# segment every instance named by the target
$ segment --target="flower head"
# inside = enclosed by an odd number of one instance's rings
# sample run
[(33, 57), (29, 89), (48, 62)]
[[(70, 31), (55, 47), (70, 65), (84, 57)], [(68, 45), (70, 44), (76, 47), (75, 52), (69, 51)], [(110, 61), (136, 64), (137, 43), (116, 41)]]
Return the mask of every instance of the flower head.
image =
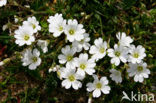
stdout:
[(41, 25), (40, 27), (38, 20), (37, 22), (36, 17), (32, 16), (34, 17), (29, 17), (26, 22), (25, 20), (23, 23), (23, 25), (25, 25), (33, 28), (33, 33), (35, 33), (40, 30), (41, 30)]
[(136, 47), (133, 45), (131, 45), (129, 49), (129, 54), (130, 52), (129, 58), (129, 62), (135, 63), (139, 63), (143, 60), (141, 59), (145, 59), (143, 58), (146, 57), (145, 50), (145, 48), (144, 48), (140, 45)]
[(144, 78), (148, 78), (149, 76), (148, 75), (150, 74), (150, 70), (146, 68), (147, 66), (147, 64), (143, 62), (142, 62), (138, 64), (136, 63), (137, 64), (129, 63), (129, 69), (127, 71), (130, 77), (134, 76), (134, 81), (137, 82), (143, 82), (144, 80)]
[(123, 63), (127, 62), (128, 55), (128, 51), (126, 47), (120, 46), (119, 47), (116, 43), (114, 46), (114, 49), (109, 49), (107, 50), (108, 54), (108, 56), (112, 58), (111, 61), (111, 63), (116, 65), (117, 67), (120, 63), (120, 59)]
[(50, 23), (49, 26), (49, 32), (53, 33), (53, 36), (56, 37), (60, 36), (64, 31), (66, 24), (66, 20), (63, 19), (62, 14), (57, 14), (59, 13), (55, 14), (54, 16), (50, 16), (48, 20), (46, 20)]
[(61, 54), (58, 56), (59, 60), (60, 63), (63, 64), (67, 63), (66, 66), (68, 66), (72, 68), (76, 67), (75, 66), (74, 57), (75, 52), (76, 54), (76, 48), (71, 47), (73, 48), (69, 47), (71, 46), (66, 46), (65, 48), (61, 48), (63, 49), (61, 50), (63, 54)]
[(122, 81), (121, 72), (116, 70), (117, 69), (112, 69), (110, 70), (111, 74), (110, 76), (112, 80), (113, 80), (117, 83), (121, 83)]
[(85, 72), (86, 73), (90, 75), (93, 75), (91, 74), (95, 73), (95, 69), (93, 68), (96, 66), (96, 62), (95, 64), (94, 60), (90, 60), (92, 59), (88, 60), (88, 54), (84, 53), (85, 54), (81, 54), (80, 53), (79, 58), (75, 58), (75, 62), (77, 69), (78, 67), (77, 73), (83, 76), (85, 76)]
[(88, 50), (90, 46), (90, 44), (88, 43), (90, 40), (89, 34), (85, 33), (82, 35), (84, 35), (84, 39), (80, 40), (82, 41), (77, 41), (75, 40), (72, 44), (72, 46), (77, 48), (77, 52), (83, 51), (82, 50), (84, 47), (84, 50)]
[(18, 30), (15, 31), (15, 35), (14, 36), (16, 39), (15, 43), (19, 45), (19, 46), (23, 46), (24, 44), (28, 45), (32, 45), (30, 44), (35, 41), (35, 39), (33, 35), (33, 31), (32, 27), (26, 26), (20, 26)]
[(43, 51), (43, 53), (46, 53), (48, 50), (48, 46), (47, 48), (48, 44), (48, 41), (46, 40), (38, 40), (37, 45), (40, 46)]
[(0, 0), (0, 7), (4, 6), (5, 4), (6, 6), (7, 1), (8, 0)]
[(76, 90), (82, 87), (82, 85), (80, 81), (78, 81), (83, 79), (84, 78), (76, 73), (76, 69), (72, 69), (67, 67), (65, 68), (64, 69), (62, 73), (61, 72), (61, 77), (65, 79), (62, 81), (62, 86), (66, 88), (67, 89), (71, 88), (72, 87)]
[(51, 72), (55, 72), (59, 70), (61, 68), (59, 67), (61, 66), (57, 65), (54, 67), (50, 67), (49, 70), (49, 74)]
[(92, 60), (93, 59), (97, 60), (96, 61), (103, 58), (106, 54), (107, 44), (107, 42), (102, 40), (102, 38), (99, 38), (94, 41), (94, 45), (90, 47), (90, 49), (89, 53), (92, 54), (93, 54)]
[(97, 76), (97, 75), (92, 76), (94, 77), (94, 82), (92, 83), (87, 83), (87, 90), (88, 92), (92, 92), (93, 90), (93, 97), (97, 98), (98, 97), (101, 95), (101, 90), (102, 92), (102, 93), (107, 94), (109, 94), (111, 88), (108, 86), (108, 81), (106, 77), (101, 77), (100, 81)]
[(30, 48), (26, 50), (23, 54), (22, 63), (23, 61), (23, 66), (28, 66), (29, 64), (29, 69), (32, 70), (37, 69), (35, 68), (41, 64), (41, 60), (39, 56), (40, 56), (40, 52), (36, 49), (33, 50), (33, 52)]
[(124, 46), (125, 46), (129, 47), (130, 45), (133, 41), (133, 40), (130, 36), (126, 36), (126, 33), (122, 32), (121, 34), (119, 31), (119, 34), (118, 32), (116, 36), (119, 41), (119, 45)]
[(65, 34), (67, 35), (67, 39), (71, 42), (75, 41), (73, 40), (81, 41), (84, 37), (83, 33), (84, 34), (85, 33), (85, 29), (83, 29), (83, 25), (82, 24), (78, 24), (77, 20), (73, 19), (75, 20), (70, 20), (72, 19), (68, 20), (68, 23), (65, 28)]

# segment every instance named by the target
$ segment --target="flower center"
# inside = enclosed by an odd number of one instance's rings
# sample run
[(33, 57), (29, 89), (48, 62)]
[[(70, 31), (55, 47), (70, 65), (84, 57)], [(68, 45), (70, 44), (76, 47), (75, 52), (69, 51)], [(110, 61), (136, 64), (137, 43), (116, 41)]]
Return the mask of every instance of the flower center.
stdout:
[(80, 64), (80, 67), (83, 71), (86, 67), (86, 65), (84, 64)]
[(96, 86), (96, 88), (100, 89), (102, 86), (102, 84), (101, 83), (97, 83)]
[(74, 29), (70, 29), (69, 32), (70, 35), (74, 35), (75, 31)]
[(63, 27), (61, 25), (59, 28), (59, 31), (62, 31), (63, 29)]
[(37, 28), (36, 27), (36, 25), (34, 24), (32, 24), (33, 29)]
[(84, 43), (84, 39), (83, 38), (80, 42), (82, 45)]
[(115, 72), (115, 75), (118, 76), (120, 75), (120, 72)]
[(67, 57), (67, 61), (71, 61), (73, 58), (73, 56), (69, 55)]
[(139, 72), (143, 71), (143, 67), (142, 66), (138, 66), (137, 69)]
[(118, 51), (116, 51), (115, 54), (115, 56), (119, 57), (120, 56), (120, 52)]
[(37, 57), (33, 57), (32, 60), (34, 63), (37, 62)]
[(104, 48), (100, 48), (99, 52), (100, 50), (100, 53), (104, 53), (105, 51), (105, 49)]
[(30, 36), (27, 34), (24, 35), (24, 40), (27, 41), (30, 39)]
[(133, 56), (134, 58), (138, 58), (139, 56), (139, 54), (138, 53), (134, 53)]
[(68, 78), (71, 82), (75, 80), (75, 76), (74, 75), (70, 75)]

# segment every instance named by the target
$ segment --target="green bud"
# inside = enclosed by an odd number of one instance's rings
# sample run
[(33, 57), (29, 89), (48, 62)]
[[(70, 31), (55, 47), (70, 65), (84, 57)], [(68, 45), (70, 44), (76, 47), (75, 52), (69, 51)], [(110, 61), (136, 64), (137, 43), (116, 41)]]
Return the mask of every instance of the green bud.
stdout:
[(8, 63), (9, 61), (10, 63), (10, 58), (5, 58), (7, 59), (3, 60), (4, 64)]
[(81, 16), (84, 16), (86, 13), (85, 12), (81, 12)]
[(86, 15), (85, 18), (85, 19), (89, 19), (91, 16), (90, 15)]
[(153, 55), (152, 54), (148, 54), (148, 57), (153, 58)]

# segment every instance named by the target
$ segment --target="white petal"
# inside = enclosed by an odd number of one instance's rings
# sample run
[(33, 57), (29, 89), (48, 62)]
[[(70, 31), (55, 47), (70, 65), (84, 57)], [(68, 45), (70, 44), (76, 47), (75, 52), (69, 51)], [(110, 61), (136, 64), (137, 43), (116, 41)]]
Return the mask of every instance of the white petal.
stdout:
[(62, 86), (66, 88), (67, 89), (69, 89), (71, 86), (71, 81), (70, 83), (67, 79), (62, 81)]
[(101, 89), (104, 94), (109, 94), (110, 90), (110, 87), (109, 86), (105, 86)]
[(95, 69), (91, 68), (86, 68), (85, 72), (86, 71), (89, 75), (93, 75), (91, 74), (95, 73)]
[(87, 83), (86, 87), (87, 85), (87, 91), (90, 92), (94, 90), (95, 88), (93, 84), (94, 83)]
[(31, 70), (35, 70), (36, 69), (36, 65), (33, 63), (29, 65), (29, 69)]
[(75, 82), (72, 82), (72, 87), (76, 90), (79, 88), (83, 87), (82, 86), (81, 82), (77, 81), (73, 81)]
[(137, 82), (139, 81), (139, 76), (137, 75), (134, 76), (134, 81)]
[(106, 85), (107, 83), (108, 85), (108, 81), (106, 77), (102, 77), (100, 80), (101, 83)]
[(97, 89), (93, 91), (93, 97), (97, 98), (98, 97), (101, 95), (101, 91), (98, 89)]

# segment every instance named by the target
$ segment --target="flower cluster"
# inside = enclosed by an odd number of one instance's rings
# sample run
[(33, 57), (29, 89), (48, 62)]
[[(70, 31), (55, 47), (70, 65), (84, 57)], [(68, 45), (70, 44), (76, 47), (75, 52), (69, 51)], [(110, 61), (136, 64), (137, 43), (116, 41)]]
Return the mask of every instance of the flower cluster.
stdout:
[(35, 17), (29, 17), (27, 21), (24, 21), (22, 26), (20, 26), (18, 30), (15, 31), (15, 35), (13, 36), (16, 38), (16, 42), (15, 40), (16, 44), (19, 44), (17, 45), (22, 46), (26, 44), (27, 45), (31, 45), (33, 41), (34, 43), (35, 39), (34, 33), (37, 33), (38, 30), (41, 30), (41, 27), (39, 26), (39, 22), (37, 21)]
[[(52, 32), (54, 37), (57, 37), (64, 33), (65, 34), (68, 41), (73, 43), (71, 45), (67, 45), (61, 50), (62, 54), (58, 55), (59, 63), (65, 65), (58, 70), (57, 71), (59, 72), (60, 76), (63, 80), (61, 85), (67, 89), (71, 88), (71, 87), (77, 90), (78, 89), (82, 87), (82, 83), (81, 82), (86, 76), (87, 75), (91, 75), (95, 78), (96, 77), (93, 84), (88, 86), (87, 84), (87, 91), (90, 92), (94, 90), (95, 90), (93, 93), (93, 97), (99, 97), (101, 94), (100, 89), (104, 94), (108, 94), (110, 90), (110, 88), (108, 85), (108, 81), (106, 77), (102, 77), (99, 82), (97, 74), (96, 76), (95, 74), (96, 70), (94, 68), (96, 65), (95, 60), (102, 58), (106, 55), (107, 43), (105, 42), (103, 42), (102, 38), (99, 38), (99, 39), (95, 41), (95, 46), (92, 46), (89, 55), (88, 53), (79, 53), (83, 51), (83, 50), (88, 51), (89, 51), (91, 45), (89, 43), (90, 39), (89, 34), (84, 31), (86, 31), (81, 23), (80, 25), (76, 19), (72, 20), (71, 19), (67, 20), (64, 20), (62, 16), (62, 14), (55, 14), (54, 16), (50, 16), (48, 20), (49, 24), (49, 31), (51, 34)], [(90, 53), (91, 54), (92, 54), (95, 56), (91, 57)], [(79, 54), (79, 55), (77, 58), (76, 55)], [(98, 50), (100, 52), (95, 52)], [(98, 57), (98, 58), (95, 57), (99, 56)]]
[[(70, 20), (72, 19), (66, 20), (62, 17), (62, 14), (55, 14), (54, 16), (50, 16), (48, 20), (49, 26), (49, 32), (53, 34), (54, 37), (58, 37), (64, 34), (69, 42), (69, 45), (67, 45), (61, 49), (61, 54), (58, 55), (58, 60), (60, 64), (54, 66), (49, 69), (49, 72), (53, 71), (54, 72), (56, 71), (59, 77), (62, 81), (62, 86), (67, 89), (72, 88), (76, 90), (82, 87), (82, 83), (83, 79), (87, 76), (92, 76), (94, 80), (93, 83), (90, 82), (86, 84), (88, 92), (93, 92), (93, 97), (97, 98), (101, 95), (101, 91), (104, 94), (109, 94), (111, 89), (108, 84), (109, 82), (106, 76), (99, 76), (95, 67), (97, 66), (97, 62), (107, 56), (111, 58), (110, 62), (112, 68), (108, 71), (110, 71), (110, 78), (117, 83), (121, 83), (123, 79), (122, 78), (122, 69), (117, 69), (119, 65), (128, 64), (129, 66), (128, 70), (127, 70), (129, 77), (134, 76), (134, 82), (143, 82), (145, 77), (146, 79), (151, 72), (146, 68), (147, 64), (143, 60), (146, 56), (145, 52), (145, 48), (140, 45), (136, 47), (132, 44), (133, 40), (130, 36), (126, 36), (126, 33), (122, 32), (122, 33), (118, 32), (116, 36), (118, 40), (118, 43), (114, 44), (114, 48), (110, 48), (111, 45), (106, 41), (105, 41), (100, 37), (95, 40), (93, 45), (90, 44), (90, 36), (83, 27), (83, 25), (78, 23), (77, 19)], [(49, 42), (46, 40), (35, 40), (35, 35), (41, 28), (38, 22), (35, 17), (29, 17), (27, 21), (24, 21), (22, 26), (20, 26), (18, 30), (15, 31), (16, 44), (20, 46), (27, 45), (31, 45), (32, 43), (37, 41), (37, 45), (41, 48), (44, 53), (48, 52), (48, 46), (47, 48)], [(41, 64), (40, 51), (36, 49), (32, 49), (28, 48), (22, 54), (22, 58), (23, 66), (29, 66), (29, 69), (33, 70), (37, 68)]]
[[(48, 41), (46, 40), (39, 40), (35, 40), (35, 34), (39, 32), (41, 29), (41, 25), (40, 27), (39, 23), (34, 16), (32, 17), (30, 17), (26, 20), (28, 21), (24, 21), (22, 26), (18, 26), (20, 27), (16, 30), (15, 29), (15, 34), (14, 36), (16, 39), (15, 43), (19, 45), (20, 46), (28, 45), (28, 46), (32, 44), (33, 42), (35, 43), (37, 41), (37, 45), (43, 50), (43, 53), (46, 53), (48, 50), (47, 45), (48, 47)], [(32, 70), (36, 69), (41, 63), (41, 58), (39, 57), (40, 55), (40, 51), (36, 49), (36, 48), (32, 50), (33, 49), (29, 48), (25, 50), (22, 54), (22, 58), (23, 66), (28, 66), (29, 64), (29, 69)]]

